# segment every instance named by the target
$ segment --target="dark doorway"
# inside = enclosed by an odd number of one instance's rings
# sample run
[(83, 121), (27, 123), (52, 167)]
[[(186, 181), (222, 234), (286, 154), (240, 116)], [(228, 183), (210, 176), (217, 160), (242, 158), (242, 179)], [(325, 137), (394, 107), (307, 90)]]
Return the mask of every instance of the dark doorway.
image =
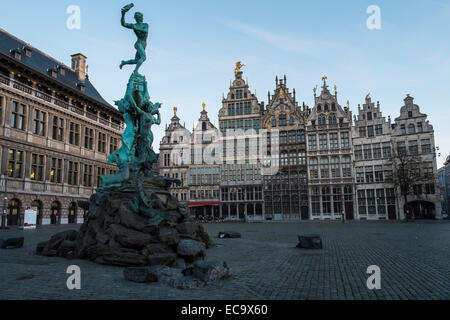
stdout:
[(396, 210), (395, 206), (391, 205), (389, 206), (388, 207), (388, 219), (391, 220), (397, 220)]
[(9, 203), (7, 211), (7, 221), (8, 225), (12, 225), (14, 226), (18, 225), (20, 216), (20, 212), (21, 204), (20, 200), (16, 199), (12, 199)]
[(36, 210), (36, 225), (40, 225), (42, 224), (43, 212), (43, 206), (41, 201), (39, 200), (34, 200), (31, 204), (31, 208)]
[(354, 202), (345, 202), (345, 212), (346, 220), (354, 220), (353, 203)]
[(51, 224), (54, 225), (58, 224), (60, 223), (61, 211), (61, 205), (58, 201), (54, 201), (51, 206), (51, 212), (50, 216)]
[(244, 220), (245, 218), (245, 204), (239, 204), (238, 207), (239, 218), (240, 220)]
[(405, 213), (408, 209), (410, 213), (410, 217), (412, 216), (411, 213), (414, 213), (414, 218), (417, 219), (426, 219), (431, 220), (435, 219), (435, 206), (433, 203), (426, 201), (415, 201), (408, 203), (408, 204), (405, 208)]
[(68, 221), (69, 224), (76, 224), (77, 216), (77, 204), (75, 202), (71, 202), (69, 206)]
[(302, 206), (301, 209), (301, 220), (309, 220), (309, 208), (306, 206)]

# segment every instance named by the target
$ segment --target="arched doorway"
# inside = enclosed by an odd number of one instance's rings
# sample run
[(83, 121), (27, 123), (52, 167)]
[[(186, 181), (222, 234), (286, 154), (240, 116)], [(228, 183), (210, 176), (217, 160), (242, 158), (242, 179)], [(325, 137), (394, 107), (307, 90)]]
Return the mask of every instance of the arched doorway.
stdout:
[(60, 223), (61, 215), (61, 205), (59, 201), (54, 201), (51, 206), (51, 212), (50, 216), (51, 224), (53, 225), (58, 224)]
[(68, 209), (68, 223), (71, 224), (76, 224), (77, 220), (77, 205), (75, 202), (71, 202)]
[(31, 208), (36, 210), (36, 225), (40, 225), (42, 224), (43, 212), (43, 205), (41, 201), (39, 200), (34, 200), (31, 204)]
[(18, 225), (20, 217), (21, 202), (17, 199), (13, 199), (9, 202), (7, 210), (7, 221), (8, 225)]
[(414, 218), (417, 219), (427, 219), (431, 220), (435, 219), (435, 206), (433, 203), (426, 201), (412, 201), (414, 202), (410, 202), (404, 207), (405, 213), (408, 212), (408, 218), (412, 218), (412, 214), (414, 214)]

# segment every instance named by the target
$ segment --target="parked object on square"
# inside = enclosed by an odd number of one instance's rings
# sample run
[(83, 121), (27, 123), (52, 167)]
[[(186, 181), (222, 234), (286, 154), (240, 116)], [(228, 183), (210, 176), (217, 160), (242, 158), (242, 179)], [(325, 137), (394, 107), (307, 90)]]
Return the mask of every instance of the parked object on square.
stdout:
[(321, 249), (323, 248), (321, 236), (316, 234), (312, 234), (310, 235), (306, 235), (300, 236), (298, 237), (299, 241), (297, 248), (306, 249)]
[(24, 237), (20, 237), (18, 238), (0, 239), (0, 248), (3, 249), (13, 249), (22, 248), (24, 243)]
[(232, 232), (229, 231), (225, 232), (219, 232), (218, 237), (218, 238), (222, 239), (227, 238), (241, 238), (241, 234), (237, 232)]

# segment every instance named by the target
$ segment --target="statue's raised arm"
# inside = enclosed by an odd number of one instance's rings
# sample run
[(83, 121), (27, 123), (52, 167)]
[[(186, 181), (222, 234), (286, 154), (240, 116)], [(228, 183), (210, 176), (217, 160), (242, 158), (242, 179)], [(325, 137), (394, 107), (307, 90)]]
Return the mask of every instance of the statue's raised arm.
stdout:
[(133, 24), (126, 23), (125, 20), (125, 16), (128, 11), (135, 6), (133, 5), (135, 4), (131, 3), (122, 8), (121, 13), (121, 25), (126, 28), (133, 29)]

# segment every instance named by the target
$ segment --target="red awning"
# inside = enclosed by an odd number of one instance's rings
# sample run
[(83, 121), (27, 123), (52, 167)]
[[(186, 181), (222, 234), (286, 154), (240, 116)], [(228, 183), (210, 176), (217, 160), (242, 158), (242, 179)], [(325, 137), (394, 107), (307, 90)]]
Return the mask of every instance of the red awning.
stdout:
[(188, 207), (192, 208), (193, 207), (211, 206), (219, 206), (219, 202), (215, 201), (216, 202), (212, 201), (214, 202), (190, 202), (188, 203)]

